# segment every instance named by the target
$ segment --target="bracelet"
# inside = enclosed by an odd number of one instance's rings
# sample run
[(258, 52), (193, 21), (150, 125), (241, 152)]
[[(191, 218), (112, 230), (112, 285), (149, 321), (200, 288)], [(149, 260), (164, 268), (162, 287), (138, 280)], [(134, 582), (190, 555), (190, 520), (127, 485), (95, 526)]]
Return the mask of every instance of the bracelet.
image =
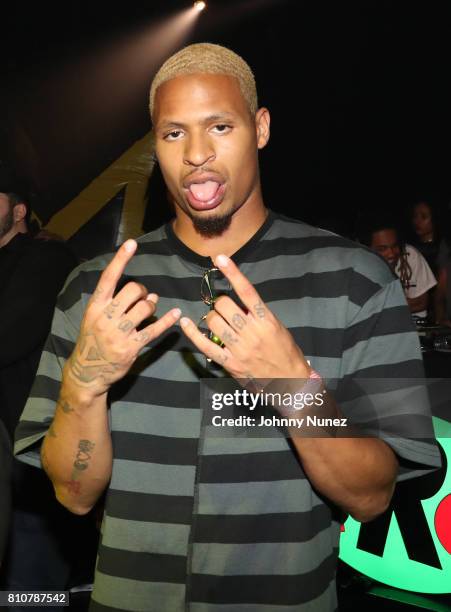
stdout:
[(320, 374), (315, 370), (312, 367), (309, 376), (305, 381), (304, 385), (295, 393), (301, 393), (305, 396), (307, 394), (314, 396), (323, 389), (323, 380)]
[[(307, 362), (310, 367), (310, 372), (308, 378), (302, 379), (305, 381), (301, 388), (293, 392), (286, 390), (285, 394), (289, 393), (293, 395), (298, 393), (314, 395), (323, 389), (323, 380), (320, 374), (310, 366), (310, 363), (307, 359)], [(281, 391), (274, 387), (276, 380), (272, 380), (263, 386), (257, 386), (257, 393), (264, 394), (269, 388), (273, 392), (279, 393)], [(299, 410), (298, 409), (288, 408), (284, 410), (279, 408), (276, 408), (280, 411), (290, 412)]]
[[(303, 385), (296, 389), (286, 391), (285, 393), (290, 394), (293, 399), (302, 395), (304, 398), (306, 395), (310, 396), (309, 401), (315, 399), (316, 403), (316, 395), (324, 391), (324, 384), (321, 375), (315, 370), (311, 368), (308, 378), (302, 380), (305, 381)], [(300, 410), (302, 410), (303, 406), (296, 407), (293, 405), (288, 406), (284, 405), (285, 406), (273, 406), (282, 416), (291, 417), (298, 415)], [(311, 404), (307, 402), (306, 406), (311, 406)]]

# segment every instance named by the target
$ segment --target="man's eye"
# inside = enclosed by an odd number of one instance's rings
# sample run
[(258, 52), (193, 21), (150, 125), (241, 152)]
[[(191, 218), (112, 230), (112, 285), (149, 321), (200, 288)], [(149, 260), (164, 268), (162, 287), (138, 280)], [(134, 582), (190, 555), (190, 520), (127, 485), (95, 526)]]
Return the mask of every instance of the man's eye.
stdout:
[(218, 133), (224, 133), (229, 131), (233, 128), (229, 125), (223, 124), (216, 124), (213, 129)]
[(179, 138), (182, 133), (182, 131), (180, 130), (173, 130), (164, 136), (164, 140), (172, 141), (175, 140), (179, 139)]

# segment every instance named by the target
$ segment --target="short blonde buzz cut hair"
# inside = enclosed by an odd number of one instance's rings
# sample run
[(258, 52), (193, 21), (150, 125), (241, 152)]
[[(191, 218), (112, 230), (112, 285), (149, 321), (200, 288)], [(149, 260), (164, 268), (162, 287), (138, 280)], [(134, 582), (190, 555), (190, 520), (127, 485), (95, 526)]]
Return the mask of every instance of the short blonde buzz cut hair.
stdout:
[(241, 92), (248, 105), (251, 115), (254, 116), (258, 108), (256, 85), (254, 76), (249, 66), (239, 55), (227, 48), (219, 45), (208, 43), (198, 43), (187, 46), (171, 56), (161, 67), (153, 79), (150, 91), (150, 101), (149, 105), (151, 118), (153, 117), (155, 95), (158, 87), (167, 81), (179, 76), (202, 73), (217, 74), (232, 76), (238, 79)]

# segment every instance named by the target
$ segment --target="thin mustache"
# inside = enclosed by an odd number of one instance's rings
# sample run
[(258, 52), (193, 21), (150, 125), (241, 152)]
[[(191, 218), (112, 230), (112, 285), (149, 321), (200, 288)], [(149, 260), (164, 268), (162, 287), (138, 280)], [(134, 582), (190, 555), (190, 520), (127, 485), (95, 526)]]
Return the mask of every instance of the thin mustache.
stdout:
[(222, 174), (223, 173), (218, 172), (218, 171), (208, 167), (202, 167), (200, 168), (196, 168), (183, 177), (183, 182), (184, 180), (188, 179), (194, 175), (199, 175), (207, 173), (213, 173), (218, 175), (224, 178)]

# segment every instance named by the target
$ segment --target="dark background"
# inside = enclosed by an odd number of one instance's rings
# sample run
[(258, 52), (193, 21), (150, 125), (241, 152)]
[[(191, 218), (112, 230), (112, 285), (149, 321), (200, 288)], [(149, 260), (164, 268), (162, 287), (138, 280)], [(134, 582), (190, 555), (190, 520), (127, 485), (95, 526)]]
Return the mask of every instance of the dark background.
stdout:
[[(260, 102), (272, 112), (272, 139), (261, 157), (265, 201), (271, 208), (312, 222), (328, 224), (332, 216), (338, 230), (348, 234), (357, 214), (387, 208), (403, 214), (406, 206), (417, 198), (434, 199), (445, 209), (451, 199), (450, 172), (450, 69), (451, 23), (446, 3), (365, 2), (360, 4), (311, 2), (288, 0), (210, 0), (209, 8), (203, 12), (183, 43), (206, 41), (225, 44), (244, 56), (256, 73)], [(1, 31), (0, 159), (29, 178), (39, 195), (39, 212), (44, 222), (71, 199), (138, 138), (151, 128), (147, 113), (147, 90), (154, 71), (150, 63), (156, 49), (149, 46), (147, 66), (122, 63), (106, 81), (100, 72), (96, 78), (89, 77), (89, 65), (142, 29), (157, 24), (192, 4), (188, 1), (155, 1), (144, 3), (104, 4), (62, 3), (46, 11), (45, 5), (14, 3), (2, 12)]]

